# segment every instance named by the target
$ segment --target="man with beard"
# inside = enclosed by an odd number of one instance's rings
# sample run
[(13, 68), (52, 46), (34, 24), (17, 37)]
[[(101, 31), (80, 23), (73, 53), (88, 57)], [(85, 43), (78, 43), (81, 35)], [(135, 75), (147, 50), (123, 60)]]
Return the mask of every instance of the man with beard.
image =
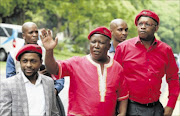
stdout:
[(124, 20), (120, 19), (115, 19), (111, 21), (110, 26), (110, 30), (112, 35), (112, 39), (111, 46), (108, 52), (108, 55), (112, 57), (114, 57), (116, 46), (117, 48), (117, 45), (125, 40), (126, 40), (126, 39), (128, 35), (128, 26), (126, 22)]
[(123, 70), (119, 63), (118, 63), (112, 58), (107, 55), (107, 50), (108, 51), (110, 47), (111, 33), (107, 28), (103, 27), (99, 27), (90, 32), (88, 37), (90, 44), (90, 54), (83, 57), (73, 57), (67, 60), (63, 61), (55, 61), (53, 54), (53, 50), (57, 44), (57, 38), (53, 41), (50, 31), (42, 30), (42, 36), (41, 37), (43, 45), (46, 48), (45, 63), (48, 71), (53, 74), (59, 75), (60, 79), (65, 76), (70, 76), (69, 100), (68, 115), (96, 116), (111, 116), (115, 115), (115, 109), (117, 98), (120, 102), (119, 115), (124, 116), (126, 112), (127, 104), (128, 92), (126, 88), (126, 85), (123, 74)]
[[(156, 13), (149, 10), (143, 10), (136, 16), (135, 20), (135, 24), (137, 27), (138, 32), (138, 36), (123, 42), (118, 45), (116, 51), (114, 58), (117, 61), (121, 64), (124, 70), (124, 74), (128, 84), (129, 90), (129, 99), (127, 111), (127, 116), (161, 116), (165, 115), (166, 116), (171, 116), (177, 100), (179, 93), (178, 69), (171, 47), (165, 43), (157, 39), (153, 34), (158, 31), (159, 25), (159, 18)], [(164, 109), (159, 101), (162, 78), (166, 74), (166, 80), (169, 86), (169, 96), (168, 103)]]
[(53, 80), (49, 77), (38, 73), (39, 68), (42, 64), (42, 51), (41, 47), (35, 44), (28, 44), (24, 46), (23, 46), (18, 52), (16, 56), (16, 60), (21, 62), (20, 63), (21, 69), (22, 71), (16, 75), (10, 78), (3, 80), (0, 84), (0, 115), (3, 116), (55, 116), (59, 116), (59, 113), (56, 106), (56, 99), (54, 91), (54, 84)]

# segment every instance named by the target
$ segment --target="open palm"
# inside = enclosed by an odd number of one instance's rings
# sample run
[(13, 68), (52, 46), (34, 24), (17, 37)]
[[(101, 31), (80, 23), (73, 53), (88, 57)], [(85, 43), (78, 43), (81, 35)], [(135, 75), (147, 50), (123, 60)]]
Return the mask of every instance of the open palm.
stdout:
[(54, 49), (57, 44), (58, 40), (57, 36), (54, 41), (53, 38), (49, 29), (47, 32), (44, 28), (42, 31), (41, 31), (42, 35), (40, 35), (43, 45), (46, 50), (50, 50)]

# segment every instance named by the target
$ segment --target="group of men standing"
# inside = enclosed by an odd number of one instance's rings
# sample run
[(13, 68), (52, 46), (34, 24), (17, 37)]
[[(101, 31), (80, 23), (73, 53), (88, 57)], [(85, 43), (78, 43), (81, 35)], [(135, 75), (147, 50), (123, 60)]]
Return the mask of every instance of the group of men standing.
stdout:
[[(40, 36), (45, 50), (45, 62), (46, 70), (57, 79), (64, 78), (62, 77), (70, 76), (69, 100), (68, 115), (99, 116), (111, 116), (115, 115), (122, 116), (171, 116), (177, 100), (180, 90), (178, 75), (178, 70), (172, 50), (170, 46), (156, 39), (154, 33), (158, 30), (160, 22), (158, 15), (156, 13), (149, 10), (143, 10), (135, 17), (135, 25), (137, 26), (138, 36), (128, 40), (124, 41), (127, 37), (128, 33), (128, 25), (123, 19), (114, 19), (110, 24), (110, 30), (105, 27), (99, 27), (91, 31), (88, 36), (90, 47), (90, 54), (83, 57), (78, 57), (76, 56), (64, 61), (54, 59), (53, 50), (57, 44), (58, 38), (53, 39), (50, 30), (43, 29)], [(38, 71), (42, 64), (42, 49), (37, 45), (31, 43), (22, 47), (17, 53), (15, 57), (17, 61), (20, 61), (21, 71), (16, 75), (1, 82), (0, 99), (0, 115), (32, 115), (36, 113), (36, 115), (59, 115), (56, 105), (54, 88), (52, 79), (42, 74)], [(168, 102), (165, 109), (159, 101), (162, 78), (166, 74), (166, 80), (169, 86), (169, 93)], [(29, 32), (34, 34), (38, 33), (37, 31)]]

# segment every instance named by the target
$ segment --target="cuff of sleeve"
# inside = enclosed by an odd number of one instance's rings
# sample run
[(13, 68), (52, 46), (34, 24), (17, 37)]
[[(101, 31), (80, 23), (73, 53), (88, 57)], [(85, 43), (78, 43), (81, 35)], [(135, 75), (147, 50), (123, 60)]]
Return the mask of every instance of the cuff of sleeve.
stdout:
[(55, 84), (55, 88), (59, 94), (60, 90), (61, 92), (61, 87), (60, 87), (56, 85)]
[(64, 88), (64, 78), (57, 80), (54, 81), (54, 86), (58, 93)]
[(174, 97), (169, 98), (167, 105), (169, 107), (173, 108), (173, 110), (176, 104), (177, 100), (178, 97), (172, 96)]
[(118, 101), (121, 101), (129, 98), (129, 94), (126, 95), (121, 97), (118, 97)]
[(54, 80), (58, 80), (59, 78), (59, 76), (57, 75), (51, 74), (51, 78)]

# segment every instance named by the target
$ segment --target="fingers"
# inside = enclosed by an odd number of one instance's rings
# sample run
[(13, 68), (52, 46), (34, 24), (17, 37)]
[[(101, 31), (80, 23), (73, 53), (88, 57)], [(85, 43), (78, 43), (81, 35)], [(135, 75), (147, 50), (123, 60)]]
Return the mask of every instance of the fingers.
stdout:
[(47, 33), (45, 29), (43, 28), (41, 32), (42, 36), (48, 35), (47, 34)]
[(43, 41), (47, 36), (44, 36), (40, 35), (41, 40)]
[(44, 39), (47, 35), (47, 33), (45, 29), (43, 28), (41, 31), (40, 37), (42, 41), (43, 39), (44, 41)]
[(41, 40), (45, 39), (40, 35)]
[(51, 32), (48, 28), (48, 35), (51, 36)]
[(41, 32), (43, 34), (40, 36), (44, 37), (51, 36), (52, 38), (52, 34), (50, 29), (49, 28), (47, 32), (44, 28), (43, 28)]
[(57, 45), (58, 42), (58, 37), (56, 35), (55, 41)]
[(50, 30), (49, 28), (47, 32), (44, 28), (41, 30), (41, 32), (40, 36), (43, 41), (45, 37), (46, 38), (48, 36), (52, 37), (52, 35)]

